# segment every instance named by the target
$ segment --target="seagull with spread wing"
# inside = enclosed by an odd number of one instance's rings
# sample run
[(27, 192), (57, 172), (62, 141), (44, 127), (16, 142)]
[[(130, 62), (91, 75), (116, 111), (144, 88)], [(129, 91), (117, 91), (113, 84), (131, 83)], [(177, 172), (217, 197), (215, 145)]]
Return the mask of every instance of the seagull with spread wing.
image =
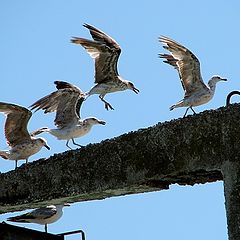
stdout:
[(99, 98), (103, 101), (107, 110), (109, 109), (113, 110), (113, 108), (104, 98), (106, 94), (119, 91), (123, 91), (129, 89), (136, 93), (140, 92), (139, 91), (132, 82), (123, 79), (119, 76), (117, 68), (117, 64), (121, 51), (119, 44), (112, 38), (100, 30), (88, 24), (82, 25), (88, 29), (94, 41), (86, 39), (77, 37), (73, 37), (70, 42), (82, 45), (87, 51), (94, 60), (95, 58), (95, 85), (90, 90), (87, 94), (89, 96), (95, 94), (99, 94)]
[(47, 224), (50, 224), (55, 222), (61, 218), (63, 214), (63, 212), (62, 210), (64, 206), (70, 206), (70, 204), (69, 203), (65, 203), (63, 204), (55, 205), (51, 205), (46, 207), (42, 207), (34, 210), (28, 213), (13, 217), (8, 218), (7, 221), (25, 223), (36, 223), (41, 225), (45, 225), (45, 232), (47, 232)]
[(209, 80), (208, 85), (209, 86), (205, 85), (201, 76), (200, 67), (200, 63), (196, 56), (189, 50), (180, 44), (173, 40), (167, 37), (163, 36), (159, 38), (160, 42), (164, 44), (164, 48), (168, 50), (172, 54), (159, 54), (159, 57), (165, 59), (164, 62), (174, 67), (178, 71), (179, 75), (185, 94), (183, 99), (170, 107), (170, 110), (180, 107), (187, 107), (184, 118), (190, 108), (195, 114), (193, 107), (198, 106), (204, 104), (208, 102), (212, 99), (214, 95), (217, 82), (222, 81), (226, 81), (228, 80), (219, 76), (214, 76)]
[(17, 105), (8, 103), (0, 102), (0, 112), (3, 112), (6, 116), (5, 129), (4, 127), (5, 132), (5, 136), (8, 144), (10, 146), (10, 150), (0, 150), (0, 156), (4, 159), (11, 160), (15, 160), (15, 170), (17, 167), (17, 161), (26, 159), (26, 165), (28, 162), (28, 158), (32, 155), (40, 151), (43, 146), (49, 150), (51, 148), (47, 144), (46, 140), (42, 138), (35, 138), (33, 134), (30, 135), (27, 129), (28, 123), (32, 115), (32, 112), (25, 108)]
[(52, 129), (45, 127), (37, 130), (32, 134), (37, 135), (43, 132), (47, 132), (56, 137), (60, 140), (67, 140), (66, 146), (71, 149), (71, 148), (68, 144), (71, 139), (73, 144), (81, 147), (81, 145), (77, 144), (74, 139), (85, 135), (91, 130), (92, 126), (98, 124), (104, 125), (107, 123), (94, 117), (84, 118), (86, 119), (80, 119), (80, 108), (82, 104), (85, 99), (84, 93), (77, 87), (69, 83), (61, 81), (54, 81), (55, 84), (58, 90), (42, 98), (31, 105), (31, 110), (36, 109), (36, 111), (40, 109), (44, 110), (44, 113), (55, 112), (56, 110), (56, 116), (54, 122), (57, 127), (58, 128)]

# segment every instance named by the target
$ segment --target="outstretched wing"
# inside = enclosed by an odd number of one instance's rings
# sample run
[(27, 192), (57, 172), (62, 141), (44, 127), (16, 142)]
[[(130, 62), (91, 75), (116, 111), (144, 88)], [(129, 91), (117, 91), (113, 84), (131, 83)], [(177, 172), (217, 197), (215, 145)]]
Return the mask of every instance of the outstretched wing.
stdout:
[(159, 54), (160, 58), (164, 58), (165, 60), (164, 62), (169, 64), (178, 70), (179, 75), (182, 83), (182, 85), (185, 91), (185, 96), (191, 94), (204, 88), (207, 88), (202, 79), (200, 71), (200, 63), (196, 56), (189, 50), (180, 44), (173, 40), (167, 37), (163, 36), (159, 38), (159, 41), (166, 45), (163, 47), (169, 51), (170, 51), (171, 55), (167, 54)]
[(64, 81), (56, 80), (58, 81), (54, 81), (54, 83), (56, 86), (56, 87), (58, 90), (68, 88), (76, 89), (79, 90), (83, 95), (83, 91), (79, 88), (74, 85)]
[(55, 206), (47, 206), (49, 207), (44, 207), (36, 209), (28, 213), (20, 215), (15, 217), (11, 217), (7, 219), (8, 221), (17, 222), (32, 222), (32, 220), (37, 220), (39, 221), (47, 219), (51, 217), (57, 213), (57, 210)]
[[(77, 123), (79, 119), (79, 116), (76, 110), (76, 108), (78, 101), (83, 95), (83, 94), (80, 89), (73, 85), (75, 87), (62, 88), (42, 98), (34, 103), (30, 106), (32, 110), (36, 108), (36, 111), (40, 109), (44, 110), (44, 113), (47, 113), (56, 111), (56, 116), (54, 121), (56, 126), (59, 128), (62, 128)], [(58, 86), (57, 84), (55, 83)]]
[(23, 107), (13, 104), (6, 103), (2, 102), (0, 102), (0, 112), (2, 112), (7, 116), (5, 124), (5, 136), (7, 140), (7, 142), (10, 146), (14, 146), (21, 143), (26, 140), (31, 140), (30, 135), (27, 129), (28, 122), (32, 115), (31, 111)]
[(80, 109), (84, 100), (85, 100), (85, 96), (84, 92), (74, 85), (67, 82), (61, 81), (55, 81), (54, 84), (55, 84), (57, 89), (72, 88), (77, 89), (81, 91), (81, 96), (78, 100), (76, 106), (76, 112), (79, 118), (81, 118), (80, 115)]
[(89, 29), (90, 33), (93, 37), (94, 41), (82, 38), (74, 37), (71, 40), (71, 42), (82, 45), (87, 51), (91, 57), (95, 59), (95, 83), (100, 83), (105, 82), (109, 80), (111, 81), (115, 79), (118, 75), (117, 64), (119, 56), (121, 52), (121, 49), (118, 43), (112, 38), (100, 30), (88, 24), (84, 24), (83, 26)]

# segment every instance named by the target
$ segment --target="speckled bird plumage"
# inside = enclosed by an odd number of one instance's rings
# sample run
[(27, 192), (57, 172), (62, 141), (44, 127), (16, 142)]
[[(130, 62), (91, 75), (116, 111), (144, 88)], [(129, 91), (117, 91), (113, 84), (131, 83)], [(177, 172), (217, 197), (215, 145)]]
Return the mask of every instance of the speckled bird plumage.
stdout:
[(85, 38), (73, 37), (71, 40), (72, 43), (79, 44), (84, 47), (93, 59), (95, 59), (95, 85), (90, 90), (87, 94), (89, 96), (95, 94), (99, 94), (99, 98), (103, 101), (107, 110), (113, 108), (104, 98), (106, 94), (124, 90), (129, 89), (136, 93), (140, 92), (139, 91), (132, 82), (123, 79), (119, 76), (117, 68), (117, 64), (121, 51), (120, 45), (112, 38), (102, 31), (88, 24), (82, 25), (87, 28), (92, 36), (94, 40), (83, 39)]
[(7, 142), (10, 148), (9, 150), (0, 150), (0, 156), (7, 160), (15, 160), (16, 162), (15, 168), (17, 168), (17, 161), (19, 160), (26, 159), (26, 163), (28, 163), (28, 158), (32, 155), (40, 151), (43, 146), (50, 149), (45, 139), (41, 138), (35, 138), (34, 135), (30, 135), (27, 129), (28, 123), (32, 115), (31, 111), (23, 107), (13, 104), (0, 102), (0, 112), (3, 112), (6, 116), (6, 120), (4, 129)]
[(44, 110), (44, 113), (56, 112), (56, 116), (54, 122), (57, 128), (51, 129), (47, 127), (36, 130), (33, 134), (37, 135), (43, 132), (48, 132), (52, 135), (56, 137), (60, 140), (67, 140), (66, 146), (71, 149), (68, 144), (70, 139), (71, 139), (74, 145), (81, 146), (74, 141), (75, 138), (81, 137), (87, 134), (91, 129), (93, 125), (100, 124), (105, 125), (105, 121), (99, 120), (94, 117), (90, 117), (83, 119), (80, 118), (80, 109), (85, 98), (84, 93), (77, 87), (69, 83), (61, 81), (55, 81), (56, 86), (58, 90), (42, 98), (34, 103), (30, 106), (32, 110), (36, 108), (36, 111), (40, 109)]
[(196, 56), (189, 50), (180, 44), (173, 40), (167, 37), (163, 36), (159, 38), (160, 42), (164, 44), (164, 48), (168, 50), (172, 54), (159, 54), (160, 58), (165, 59), (164, 62), (174, 67), (178, 71), (182, 86), (185, 92), (184, 99), (170, 107), (170, 110), (180, 107), (187, 107), (184, 117), (187, 113), (188, 109), (191, 109), (195, 113), (192, 107), (197, 106), (204, 104), (208, 102), (213, 98), (215, 91), (216, 83), (220, 81), (226, 81), (226, 79), (218, 76), (213, 76), (209, 81), (207, 86), (203, 81), (201, 76), (200, 67), (200, 63)]

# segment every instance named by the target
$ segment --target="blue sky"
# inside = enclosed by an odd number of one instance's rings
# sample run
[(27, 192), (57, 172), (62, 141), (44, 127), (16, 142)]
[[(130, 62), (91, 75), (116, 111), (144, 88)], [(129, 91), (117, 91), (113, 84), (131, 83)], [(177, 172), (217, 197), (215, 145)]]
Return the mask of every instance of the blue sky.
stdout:
[[(239, 13), (240, 3), (236, 1), (199, 1), (181, 0), (163, 1), (157, 0), (141, 1), (86, 1), (68, 0), (36, 1), (24, 0), (20, 1), (4, 0), (0, 2), (0, 25), (1, 29), (0, 48), (0, 61), (1, 97), (0, 101), (14, 103), (27, 107), (38, 99), (55, 90), (53, 82), (60, 79), (70, 82), (78, 86), (84, 91), (88, 91), (93, 85), (94, 68), (93, 61), (82, 47), (70, 43), (70, 37), (75, 36), (90, 38), (90, 34), (81, 24), (88, 23), (100, 28), (114, 38), (121, 45), (122, 51), (119, 61), (119, 72), (122, 77), (133, 82), (141, 93), (137, 95), (130, 91), (126, 91), (107, 95), (106, 99), (113, 105), (115, 111), (106, 111), (102, 102), (95, 96), (91, 96), (84, 104), (81, 111), (82, 117), (94, 116), (107, 122), (106, 126), (95, 126), (90, 134), (77, 140), (77, 143), (86, 144), (114, 137), (130, 131), (178, 118), (183, 116), (185, 109), (180, 108), (170, 112), (169, 107), (183, 97), (183, 91), (176, 71), (158, 59), (158, 53), (165, 52), (158, 40), (159, 35), (169, 36), (189, 48), (200, 59), (202, 76), (206, 83), (215, 74), (228, 78), (228, 82), (222, 82), (217, 85), (216, 93), (212, 101), (194, 109), (199, 112), (209, 109), (215, 109), (225, 104), (226, 95), (232, 90), (239, 89), (238, 45), (240, 41), (239, 26), (240, 17)], [(86, 233), (88, 239), (160, 239), (172, 240), (177, 239), (187, 240), (214, 239), (223, 240), (227, 239), (227, 231), (222, 182), (189, 187), (171, 186), (170, 190), (152, 193), (112, 198), (104, 200), (79, 203), (65, 209), (63, 217), (57, 222), (49, 226), (49, 232), (56, 233), (82, 228)], [(29, 162), (67, 150), (64, 141), (58, 141), (52, 136), (43, 134), (51, 147), (51, 151), (43, 149), (31, 158)], [(29, 124), (30, 131), (43, 126), (53, 127), (54, 114), (45, 115), (40, 111), (33, 115)], [(14, 169), (14, 162), (0, 159), (0, 171), (5, 172)], [(7, 149), (2, 126), (0, 130), (0, 149)], [(35, 224), (22, 225), (43, 231), (43, 227)], [(5, 120), (4, 116), (0, 114), (0, 125), (3, 126)], [(0, 221), (4, 220), (12, 214), (0, 215)], [(73, 240), (79, 239), (75, 236), (66, 239)]]

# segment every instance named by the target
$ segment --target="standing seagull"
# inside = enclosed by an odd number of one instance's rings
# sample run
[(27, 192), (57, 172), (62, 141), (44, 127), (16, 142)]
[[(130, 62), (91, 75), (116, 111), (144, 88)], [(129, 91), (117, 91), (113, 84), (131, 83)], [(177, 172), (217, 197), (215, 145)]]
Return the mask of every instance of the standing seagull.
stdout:
[(170, 51), (171, 55), (167, 54), (159, 54), (160, 58), (164, 58), (165, 60), (164, 62), (173, 66), (178, 71), (179, 75), (185, 94), (183, 100), (179, 101), (174, 105), (170, 107), (170, 111), (178, 107), (188, 107), (183, 117), (185, 117), (189, 109), (190, 109), (195, 113), (193, 109), (194, 106), (198, 106), (206, 103), (210, 101), (214, 95), (217, 82), (222, 81), (227, 81), (227, 79), (217, 76), (213, 76), (209, 81), (207, 87), (203, 82), (200, 71), (200, 63), (196, 56), (189, 50), (180, 44), (173, 40), (167, 37), (162, 36), (158, 40), (164, 44), (165, 44), (164, 48)]
[(63, 213), (62, 209), (63, 209), (64, 206), (70, 206), (70, 204), (66, 203), (58, 205), (51, 205), (46, 207), (42, 207), (34, 210), (28, 213), (20, 215), (15, 217), (11, 217), (6, 220), (8, 221), (24, 223), (36, 223), (38, 224), (45, 225), (45, 232), (47, 232), (47, 224), (51, 224), (51, 223), (55, 222), (62, 217)]
[(91, 57), (95, 59), (95, 81), (96, 85), (91, 88), (87, 95), (99, 94), (99, 98), (105, 103), (105, 107), (108, 111), (109, 107), (112, 111), (114, 109), (104, 98), (106, 94), (119, 91), (123, 91), (129, 89), (136, 93), (140, 92), (139, 91), (132, 82), (123, 79), (118, 75), (117, 64), (121, 51), (119, 44), (112, 38), (103, 32), (96, 28), (87, 24), (82, 25), (88, 29), (89, 29), (90, 33), (95, 41), (77, 37), (73, 37), (70, 42), (82, 45), (87, 51)]
[(88, 133), (91, 129), (93, 125), (100, 124), (104, 125), (107, 123), (105, 121), (99, 120), (93, 117), (91, 117), (84, 119), (80, 119), (80, 108), (84, 99), (84, 93), (77, 87), (69, 83), (61, 81), (54, 81), (55, 84), (58, 90), (42, 98), (30, 106), (32, 110), (36, 108), (36, 111), (40, 109), (44, 110), (44, 113), (47, 113), (56, 111), (56, 116), (54, 122), (57, 127), (56, 129), (42, 128), (37, 130), (32, 134), (37, 135), (43, 132), (48, 132), (60, 140), (67, 140), (66, 146), (71, 149), (72, 148), (68, 145), (70, 138), (73, 144), (82, 147), (74, 141), (74, 137), (75, 138), (83, 136)]
[(5, 130), (5, 135), (7, 142), (11, 149), (6, 151), (2, 150), (0, 152), (0, 156), (5, 159), (11, 160), (15, 160), (16, 164), (15, 169), (17, 168), (17, 161), (19, 160), (26, 159), (26, 165), (28, 162), (28, 158), (32, 155), (40, 151), (43, 146), (50, 150), (50, 148), (47, 144), (46, 140), (42, 138), (35, 138), (34, 135), (30, 135), (27, 129), (28, 122), (32, 115), (31, 111), (23, 107), (13, 104), (6, 103), (0, 102), (0, 112), (2, 112), (6, 115)]

